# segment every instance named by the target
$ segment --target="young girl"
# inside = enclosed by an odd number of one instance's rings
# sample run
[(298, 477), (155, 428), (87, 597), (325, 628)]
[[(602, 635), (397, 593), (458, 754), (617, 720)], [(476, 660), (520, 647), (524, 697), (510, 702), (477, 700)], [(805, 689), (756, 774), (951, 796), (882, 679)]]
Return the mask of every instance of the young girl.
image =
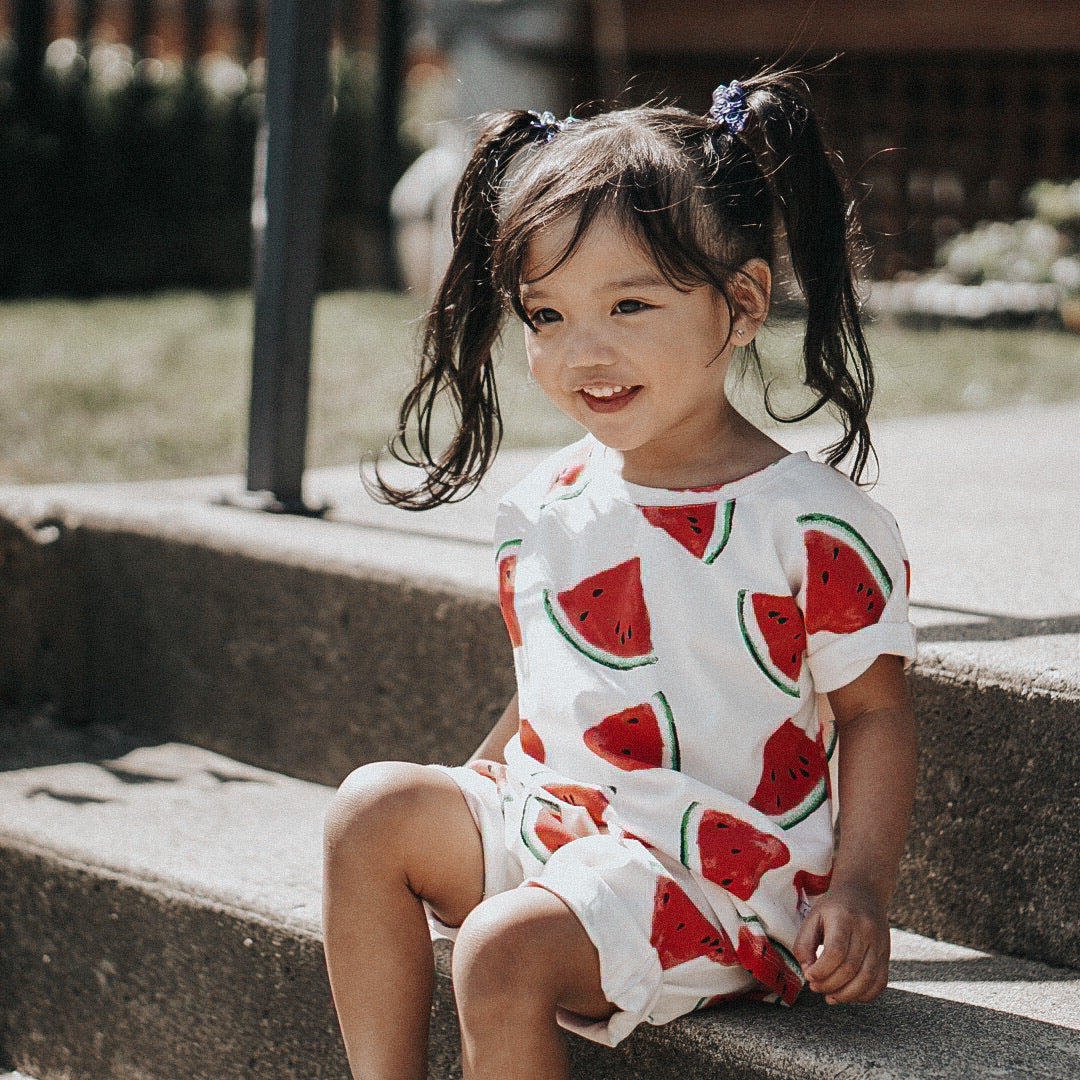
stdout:
[[(350, 1065), (357, 1079), (424, 1077), (433, 967), (429, 928), (456, 938), (453, 965), (465, 1080), (568, 1076), (561, 1026), (614, 1045), (642, 1021), (657, 1024), (739, 995), (792, 1003), (806, 982), (830, 1003), (869, 1001), (887, 984), (888, 910), (913, 796), (914, 726), (902, 670), (915, 645), (906, 610), (906, 561), (894, 520), (833, 467), (851, 453), (856, 480), (871, 452), (866, 419), (873, 383), (853, 288), (846, 203), (798, 78), (776, 72), (719, 88), (706, 118), (673, 108), (622, 109), (579, 122), (519, 111), (489, 116), (455, 196), (453, 260), (429, 317), (421, 376), (402, 409), (402, 428), (415, 419), (426, 482), (413, 492), (382, 488), (390, 500), (415, 509), (459, 499), (483, 477), (501, 435), (491, 351), (508, 308), (522, 320), (531, 374), (551, 399), (589, 432), (513, 488), (497, 518), (498, 592), (514, 652), (518, 693), (467, 767), (368, 764), (347, 779), (327, 821), (324, 944)], [(787, 451), (736, 412), (725, 396), (725, 375), (738, 350), (752, 359), (778, 263), (777, 241), (806, 299), (805, 378), (817, 408), (831, 405), (845, 427), (826, 464)], [(458, 408), (458, 432), (443, 456), (429, 442), (432, 409), (445, 396)], [(839, 843), (835, 843), (829, 764), (839, 732)]]

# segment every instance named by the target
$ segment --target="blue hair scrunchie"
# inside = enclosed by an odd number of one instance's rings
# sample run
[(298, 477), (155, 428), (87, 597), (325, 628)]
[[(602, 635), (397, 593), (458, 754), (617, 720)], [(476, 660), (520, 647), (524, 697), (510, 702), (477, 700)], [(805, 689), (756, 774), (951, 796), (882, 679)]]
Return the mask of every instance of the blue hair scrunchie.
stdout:
[(712, 97), (712, 106), (709, 111), (709, 115), (718, 126), (733, 135), (742, 134), (751, 111), (746, 103), (746, 94), (740, 81), (734, 79), (730, 84), (718, 86), (714, 91)]
[(529, 115), (533, 117), (530, 126), (533, 130), (534, 141), (547, 143), (558, 134), (571, 125), (577, 122), (577, 118), (568, 115), (564, 120), (559, 120), (554, 113), (548, 110), (541, 112), (529, 110)]

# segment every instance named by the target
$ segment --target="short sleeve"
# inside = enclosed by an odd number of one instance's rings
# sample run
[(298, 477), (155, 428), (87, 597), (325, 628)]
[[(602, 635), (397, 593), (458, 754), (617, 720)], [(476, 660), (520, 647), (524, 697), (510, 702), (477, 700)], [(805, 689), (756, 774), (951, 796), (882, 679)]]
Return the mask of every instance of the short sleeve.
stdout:
[(909, 563), (897, 524), (889, 513), (858, 491), (848, 505), (835, 510), (804, 513), (798, 517), (805, 568), (800, 600), (807, 638), (807, 660), (818, 692), (828, 693), (855, 680), (881, 655), (897, 655), (911, 661), (916, 654), (916, 636), (908, 615)]

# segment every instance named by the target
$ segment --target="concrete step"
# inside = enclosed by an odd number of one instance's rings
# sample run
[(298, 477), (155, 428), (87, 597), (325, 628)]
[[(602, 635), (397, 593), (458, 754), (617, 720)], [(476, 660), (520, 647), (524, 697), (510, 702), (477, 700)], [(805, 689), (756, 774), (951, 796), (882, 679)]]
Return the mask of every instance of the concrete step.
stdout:
[[(194, 746), (176, 743), (133, 747), (121, 732), (95, 727), (74, 733), (44, 720), (16, 722), (9, 716), (0, 777), (0, 1054), (0, 1063), (43, 1080), (228, 1080), (233, 1077), (296, 1080), (347, 1076), (323, 968), (319, 934), (320, 830), (332, 788), (264, 770)], [(1080, 1074), (1080, 971), (994, 955), (897, 931), (892, 987), (872, 1006), (828, 1008), (808, 993), (790, 1010), (748, 1003), (700, 1014), (660, 1029), (641, 1029), (615, 1052), (573, 1039), (575, 1075), (601, 1080), (671, 1076), (744, 1080), (833, 1080), (840, 1076), (895, 1080), (1007, 1077), (1072, 1080)], [(448, 971), (449, 944), (440, 942), (430, 1075), (441, 1079), (460, 1075)]]
[[(317, 471), (309, 476), (309, 501), (333, 503), (330, 520), (289, 519), (254, 511), (237, 477), (144, 484), (0, 488), (0, 700), (30, 707), (48, 701), (68, 719), (111, 724), (134, 736), (196, 744), (277, 772), (333, 786), (362, 761), (380, 758), (461, 761), (472, 751), (512, 693), (511, 657), (497, 609), (489, 537), (495, 500), (543, 451), (504, 454), (482, 488), (464, 504), (420, 515), (379, 506), (366, 497), (355, 469)], [(898, 515), (912, 558), (921, 655), (910, 676), (920, 722), (922, 757), (915, 817), (897, 896), (896, 917), (909, 929), (982, 949), (1080, 968), (1080, 861), (1073, 856), (1080, 801), (1080, 513), (1074, 477), (1080, 454), (1080, 404), (890, 422), (875, 433), (883, 467), (876, 495)], [(790, 446), (821, 445), (829, 436), (813, 431), (785, 435)]]

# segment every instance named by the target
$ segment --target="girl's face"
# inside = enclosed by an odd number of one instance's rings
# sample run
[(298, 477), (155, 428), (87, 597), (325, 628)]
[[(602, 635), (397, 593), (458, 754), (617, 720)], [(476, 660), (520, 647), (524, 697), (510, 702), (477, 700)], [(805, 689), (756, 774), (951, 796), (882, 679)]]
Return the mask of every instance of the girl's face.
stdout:
[(732, 350), (752, 339), (757, 322), (737, 314), (733, 326), (723, 297), (709, 285), (681, 292), (665, 279), (642, 246), (610, 217), (600, 217), (593, 223), (570, 258), (546, 277), (573, 234), (574, 221), (565, 222), (529, 243), (521, 295), (524, 308), (536, 329), (525, 327), (526, 354), (533, 377), (558, 408), (589, 430), (601, 443), (622, 453), (624, 479), (654, 487), (696, 486), (714, 482), (717, 466), (730, 456), (738, 418), (726, 400), (724, 382)]

